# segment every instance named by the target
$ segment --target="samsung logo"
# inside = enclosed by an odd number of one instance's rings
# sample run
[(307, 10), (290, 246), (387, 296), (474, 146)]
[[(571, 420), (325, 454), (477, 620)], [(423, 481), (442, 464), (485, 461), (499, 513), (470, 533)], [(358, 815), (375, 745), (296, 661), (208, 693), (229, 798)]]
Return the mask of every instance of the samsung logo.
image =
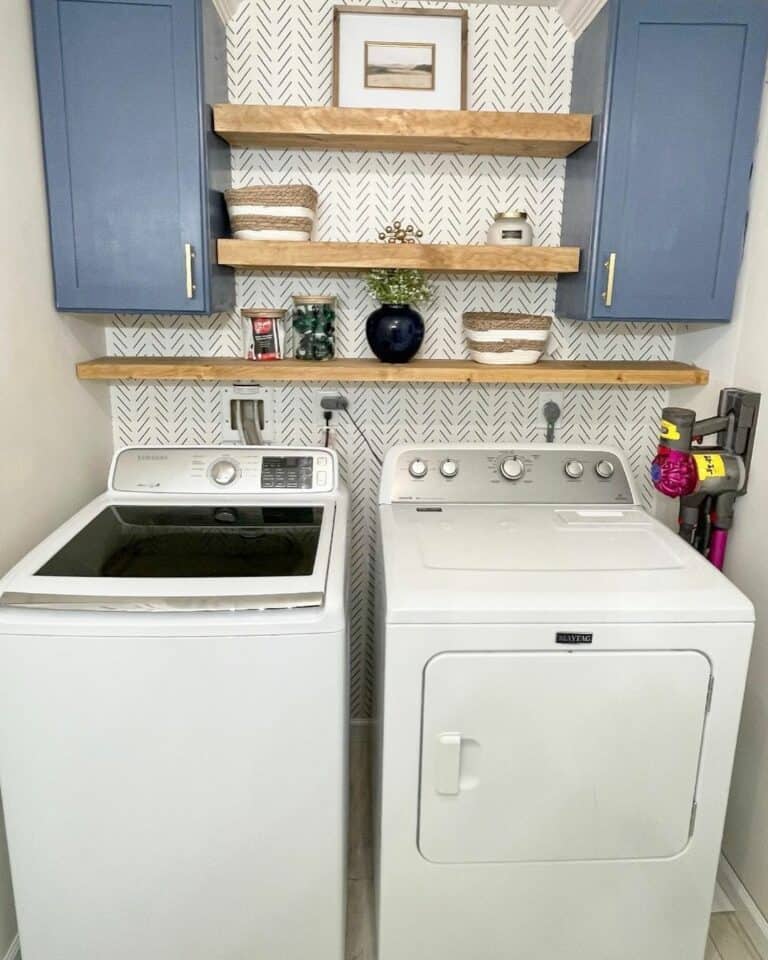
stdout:
[(141, 454), (137, 456), (139, 461), (164, 461), (168, 459), (167, 455), (157, 454), (158, 455), (145, 454)]
[(575, 645), (591, 644), (593, 641), (593, 633), (564, 632), (556, 632), (556, 644)]

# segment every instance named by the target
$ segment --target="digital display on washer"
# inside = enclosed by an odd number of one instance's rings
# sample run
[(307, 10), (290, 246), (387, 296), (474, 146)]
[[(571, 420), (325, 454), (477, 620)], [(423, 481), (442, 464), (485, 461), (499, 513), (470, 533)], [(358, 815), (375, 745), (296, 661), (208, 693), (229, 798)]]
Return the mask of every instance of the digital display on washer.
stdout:
[(270, 457), (266, 456), (262, 460), (261, 483), (262, 489), (311, 489), (313, 484), (313, 457)]
[(222, 506), (113, 506), (106, 508), (37, 571), (38, 576), (119, 578), (280, 577), (309, 576), (313, 572), (323, 516), (323, 508), (303, 506)]

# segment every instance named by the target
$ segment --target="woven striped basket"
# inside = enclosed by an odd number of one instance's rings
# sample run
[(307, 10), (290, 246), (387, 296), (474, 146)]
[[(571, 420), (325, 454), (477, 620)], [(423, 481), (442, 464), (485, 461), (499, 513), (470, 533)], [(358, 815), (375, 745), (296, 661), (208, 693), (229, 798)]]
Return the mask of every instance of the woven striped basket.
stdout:
[(540, 359), (545, 349), (552, 321), (551, 316), (513, 313), (474, 312), (463, 314), (464, 330), (471, 358), (477, 362), (489, 364), (534, 364)]
[(238, 188), (225, 191), (233, 236), (238, 239), (285, 240), (307, 241), (311, 239), (318, 199), (316, 191), (311, 187), (304, 185), (278, 185)]

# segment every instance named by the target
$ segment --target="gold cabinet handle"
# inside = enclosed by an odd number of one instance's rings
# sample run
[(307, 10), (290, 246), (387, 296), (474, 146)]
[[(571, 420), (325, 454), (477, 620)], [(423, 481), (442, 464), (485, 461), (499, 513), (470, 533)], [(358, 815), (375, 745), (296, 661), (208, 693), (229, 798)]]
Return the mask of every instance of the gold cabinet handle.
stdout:
[(185, 254), (186, 293), (187, 299), (193, 299), (196, 292), (196, 285), (194, 281), (194, 262), (196, 254), (194, 248), (191, 244), (186, 243), (184, 248)]
[(606, 288), (601, 295), (606, 307), (611, 307), (613, 302), (616, 264), (617, 257), (616, 253), (611, 253), (608, 258), (604, 263), (604, 267), (607, 271), (607, 281)]

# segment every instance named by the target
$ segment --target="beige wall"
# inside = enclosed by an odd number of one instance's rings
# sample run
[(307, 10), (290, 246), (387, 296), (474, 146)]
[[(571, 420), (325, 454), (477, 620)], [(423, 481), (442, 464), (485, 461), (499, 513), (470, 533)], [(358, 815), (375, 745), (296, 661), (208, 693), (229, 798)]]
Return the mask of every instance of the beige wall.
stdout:
[(712, 371), (710, 386), (702, 391), (676, 391), (671, 400), (677, 404), (696, 408), (702, 417), (714, 411), (719, 390), (726, 386), (737, 386), (763, 393), (763, 405), (748, 496), (738, 504), (735, 528), (730, 542), (726, 573), (756, 604), (757, 624), (738, 747), (724, 845), (724, 854), (764, 915), (768, 917), (768, 557), (768, 375), (768, 98), (764, 98), (763, 112), (753, 177), (750, 223), (732, 324), (724, 328), (704, 328), (679, 336), (676, 351), (677, 358), (698, 363)]
[(757, 626), (743, 715), (724, 848), (725, 855), (764, 914), (768, 917), (768, 561), (768, 508), (768, 340), (768, 110), (765, 106), (754, 180), (749, 235), (735, 318), (737, 334), (734, 356), (733, 384), (763, 393), (763, 406), (749, 493), (738, 509), (737, 528), (730, 548), (727, 572), (755, 603), (757, 610)]
[[(75, 360), (104, 352), (103, 331), (100, 322), (60, 315), (54, 311), (29, 9), (28, 0), (11, 0), (2, 4), (2, 53), (0, 57), (0, 89), (6, 92), (0, 111), (0, 381), (0, 440), (3, 452), (0, 462), (0, 574), (71, 512), (104, 487), (112, 436), (105, 387), (79, 385), (72, 370)], [(15, 936), (15, 922), (3, 827), (0, 819), (0, 958)]]

